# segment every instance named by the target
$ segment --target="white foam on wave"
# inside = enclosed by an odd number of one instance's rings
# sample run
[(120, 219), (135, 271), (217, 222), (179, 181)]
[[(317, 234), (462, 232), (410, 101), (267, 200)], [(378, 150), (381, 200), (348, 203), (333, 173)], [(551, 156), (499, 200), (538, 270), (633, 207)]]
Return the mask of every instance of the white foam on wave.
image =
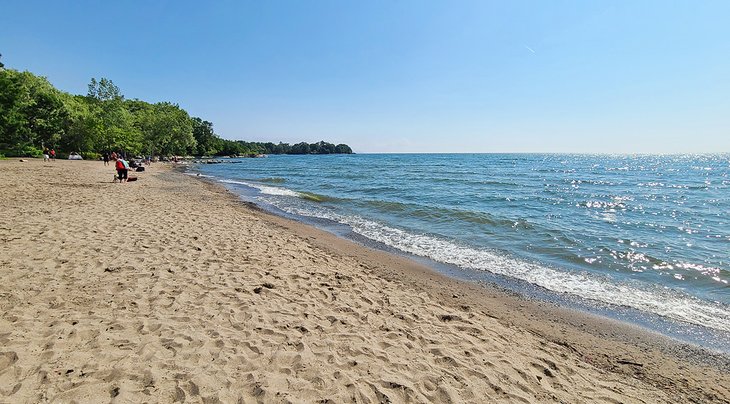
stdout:
[(198, 177), (209, 178), (215, 178), (214, 176), (208, 175), (192, 172), (185, 172), (186, 175)]
[(229, 180), (225, 179), (219, 181), (224, 183), (244, 185), (259, 190), (260, 193), (270, 195), (301, 197), (302, 195), (295, 191), (285, 188), (268, 186), (249, 182), (243, 181)]
[(429, 235), (415, 234), (355, 216), (340, 215), (324, 208), (312, 207), (300, 207), (281, 204), (271, 198), (268, 202), (291, 214), (328, 219), (350, 226), (354, 232), (373, 240), (408, 253), (429, 258), (439, 262), (456, 265), (463, 268), (482, 270), (528, 282), (555, 292), (570, 294), (583, 298), (615, 305), (629, 307), (693, 324), (730, 332), (730, 309), (720, 304), (714, 305), (679, 291), (650, 285), (621, 283), (584, 272), (568, 272), (533, 263), (487, 250), (482, 250), (460, 245), (451, 241)]

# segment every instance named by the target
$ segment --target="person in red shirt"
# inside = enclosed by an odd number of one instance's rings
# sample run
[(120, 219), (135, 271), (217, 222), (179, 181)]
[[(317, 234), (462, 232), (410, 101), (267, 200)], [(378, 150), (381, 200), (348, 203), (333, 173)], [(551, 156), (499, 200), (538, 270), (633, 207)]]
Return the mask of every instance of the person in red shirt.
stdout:
[(120, 183), (127, 182), (128, 176), (128, 170), (129, 168), (125, 161), (121, 158), (118, 158), (116, 161), (115, 166)]

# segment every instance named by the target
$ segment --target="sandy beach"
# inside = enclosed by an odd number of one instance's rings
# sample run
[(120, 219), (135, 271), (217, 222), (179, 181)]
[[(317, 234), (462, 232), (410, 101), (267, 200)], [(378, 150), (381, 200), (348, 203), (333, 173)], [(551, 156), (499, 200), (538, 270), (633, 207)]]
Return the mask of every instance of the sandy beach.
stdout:
[(454, 402), (597, 403), (730, 402), (730, 368), (727, 358), (709, 354), (623, 324), (531, 301), (494, 289), (450, 279), (407, 259), (375, 251), (305, 225), (268, 214), (244, 203), (221, 187), (175, 171), (169, 165), (155, 164), (130, 184), (112, 184), (113, 166), (104, 167), (102, 162), (19, 160), (0, 160), (0, 402), (163, 402), (243, 403), (264, 402)]

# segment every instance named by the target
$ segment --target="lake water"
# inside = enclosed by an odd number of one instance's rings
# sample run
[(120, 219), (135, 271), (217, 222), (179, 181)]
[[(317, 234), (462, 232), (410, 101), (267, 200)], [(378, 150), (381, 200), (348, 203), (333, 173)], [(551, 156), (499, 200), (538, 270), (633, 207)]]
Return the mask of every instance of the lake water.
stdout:
[(325, 220), (345, 226), (359, 236), (400, 251), (472, 271), (482, 271), (526, 283), (554, 293), (618, 307), (626, 307), (675, 321), (725, 333), (730, 329), (730, 155), (640, 156), (520, 154), (361, 154), (355, 155), (291, 156), (229, 160), (235, 164), (199, 165), (193, 170), (222, 182), (247, 199), (297, 217)]

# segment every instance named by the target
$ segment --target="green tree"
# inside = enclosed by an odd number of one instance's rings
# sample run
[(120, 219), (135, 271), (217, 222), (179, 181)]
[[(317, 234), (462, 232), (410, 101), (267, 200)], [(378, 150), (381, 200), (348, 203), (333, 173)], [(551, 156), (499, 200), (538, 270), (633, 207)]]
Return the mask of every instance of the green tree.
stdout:
[(10, 69), (1, 69), (0, 74), (0, 147), (12, 149), (31, 147), (39, 148), (44, 146), (55, 147), (62, 136), (67, 113), (61, 98), (61, 93), (50, 84), (46, 78), (34, 75), (28, 72), (20, 72)]
[(99, 131), (96, 129), (97, 121), (91, 112), (89, 104), (84, 96), (74, 96), (65, 92), (61, 97), (67, 112), (63, 135), (60, 140), (60, 149), (67, 151), (87, 152), (104, 149), (100, 146)]
[(353, 152), (349, 145), (344, 144), (339, 144), (335, 146), (335, 153), (342, 154), (352, 154)]
[(145, 145), (151, 148), (150, 153), (160, 155), (185, 155), (194, 151), (196, 146), (196, 141), (193, 135), (193, 124), (188, 114), (176, 104), (165, 102), (153, 104), (152, 108), (145, 116), (141, 126)]
[(310, 146), (309, 144), (305, 142), (301, 142), (301, 143), (294, 144), (289, 151), (289, 154), (309, 154), (310, 152)]
[(98, 101), (109, 101), (118, 100), (123, 101), (124, 97), (121, 93), (120, 89), (114, 84), (112, 80), (106, 78), (102, 78), (98, 81), (94, 78), (92, 78), (88, 87), (88, 91), (87, 96)]
[(14, 147), (32, 143), (32, 136), (27, 117), (26, 112), (28, 105), (32, 102), (30, 92), (24, 79), (23, 74), (14, 70), (4, 70), (0, 72), (0, 147), (9, 149)]
[(208, 121), (205, 121), (195, 116), (192, 120), (192, 126), (193, 136), (197, 144), (196, 153), (194, 154), (210, 156), (216, 155), (221, 149), (220, 139), (214, 132), (212, 123)]
[(92, 137), (98, 139), (97, 148), (105, 150), (121, 150), (136, 154), (140, 152), (142, 147), (141, 134), (134, 126), (134, 119), (129, 110), (125, 107), (124, 98), (119, 89), (111, 80), (104, 78), (98, 81), (92, 77), (86, 99), (87, 98), (90, 112), (93, 117), (93, 122), (89, 125)]
[(335, 147), (333, 144), (322, 141), (321, 142), (310, 144), (310, 153), (317, 154), (330, 154), (335, 153)]

